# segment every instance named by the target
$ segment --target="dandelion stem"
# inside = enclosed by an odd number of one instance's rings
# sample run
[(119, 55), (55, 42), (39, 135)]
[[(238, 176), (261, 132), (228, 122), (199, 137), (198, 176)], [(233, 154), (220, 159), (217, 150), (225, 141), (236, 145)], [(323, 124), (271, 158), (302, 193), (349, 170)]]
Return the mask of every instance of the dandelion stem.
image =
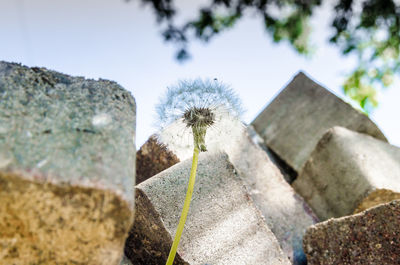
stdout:
[(174, 260), (179, 243), (183, 230), (186, 221), (193, 192), (195, 181), (199, 152), (200, 152), (199, 148), (195, 144), (193, 155), (192, 165), (190, 175), (187, 191), (185, 200), (178, 226), (172, 246), (167, 260), (166, 265), (172, 265)]

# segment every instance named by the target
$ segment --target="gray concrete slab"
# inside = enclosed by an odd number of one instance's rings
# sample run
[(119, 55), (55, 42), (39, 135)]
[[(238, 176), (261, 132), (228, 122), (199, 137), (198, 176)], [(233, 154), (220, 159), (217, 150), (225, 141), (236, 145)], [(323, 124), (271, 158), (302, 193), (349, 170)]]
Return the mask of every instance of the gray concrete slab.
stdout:
[(103, 80), (91, 80), (80, 77), (73, 77), (42, 68), (30, 68), (8, 62), (0, 62), (0, 259), (6, 264), (46, 264), (50, 263), (65, 264), (77, 263), (84, 264), (118, 264), (123, 250), (123, 245), (132, 221), (134, 198), (133, 190), (135, 171), (135, 130), (136, 108), (134, 99), (131, 94), (114, 82)]

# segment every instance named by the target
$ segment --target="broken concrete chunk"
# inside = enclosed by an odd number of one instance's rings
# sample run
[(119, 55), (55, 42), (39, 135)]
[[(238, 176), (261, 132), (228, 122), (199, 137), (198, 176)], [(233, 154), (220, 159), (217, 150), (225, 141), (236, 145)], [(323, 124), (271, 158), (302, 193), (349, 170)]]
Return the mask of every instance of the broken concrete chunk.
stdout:
[(291, 82), (266, 108), (252, 123), (255, 129), (265, 141), (266, 144), (290, 166), (299, 173), (317, 143), (325, 131), (334, 126), (341, 126), (356, 131), (367, 134), (382, 140), (386, 141), (385, 137), (379, 129), (367, 116), (356, 110), (351, 106), (343, 101), (327, 90), (313, 81), (304, 74), (300, 72)]
[(104, 80), (88, 80), (81, 77), (73, 77), (41, 68), (30, 68), (11, 63), (0, 62), (0, 259), (5, 264), (46, 264), (50, 263), (65, 264), (119, 264), (124, 242), (132, 222), (134, 197), (133, 193), (135, 154), (134, 140), (135, 130), (135, 103), (131, 94), (115, 83)]
[[(253, 143), (245, 127), (239, 122), (236, 124), (232, 124), (228, 126), (230, 132), (225, 136), (221, 131), (206, 143), (210, 153), (217, 152), (224, 152), (228, 154), (230, 161), (239, 172), (250, 194), (256, 205), (261, 211), (269, 227), (275, 235), (280, 245), (284, 252), (294, 264), (305, 264), (305, 257), (302, 247), (302, 238), (306, 229), (318, 220), (302, 198), (296, 194), (291, 186), (284, 179), (280, 171), (271, 161), (266, 153), (257, 145)], [(185, 155), (187, 155), (193, 147), (178, 146), (171, 143), (165, 142), (169, 149), (178, 154), (181, 161), (190, 157)], [(167, 131), (167, 135), (175, 135), (179, 132)], [(213, 141), (219, 143), (213, 145)]]
[(358, 214), (330, 220), (318, 224), (309, 228), (304, 238), (304, 248), (307, 255), (308, 264), (312, 265), (317, 264), (352, 264), (356, 265), (373, 264), (400, 264), (400, 201), (396, 200), (367, 210)]
[(367, 135), (354, 132), (342, 127), (334, 127), (326, 132), (311, 155), (303, 170), (292, 185), (306, 200), (320, 219), (325, 220), (332, 217), (339, 217), (352, 214), (358, 208), (362, 210), (377, 204), (387, 202), (400, 196), (400, 149), (387, 143)]
[(162, 171), (179, 162), (179, 160), (175, 154), (169, 150), (164, 144), (160, 143), (155, 135), (152, 135), (142, 146), (136, 155), (136, 183), (138, 184)]
[[(189, 213), (174, 264), (290, 264), (288, 259), (283, 253), (275, 237), (265, 223), (260, 213), (255, 207), (235, 169), (224, 154), (206, 154), (200, 154), (195, 186)], [(190, 159), (176, 165), (145, 181), (137, 186), (137, 209), (139, 213), (127, 242), (132, 242), (126, 245), (125, 253), (134, 264), (144, 264), (148, 265), (165, 263), (174, 237), (185, 197), (192, 162)]]

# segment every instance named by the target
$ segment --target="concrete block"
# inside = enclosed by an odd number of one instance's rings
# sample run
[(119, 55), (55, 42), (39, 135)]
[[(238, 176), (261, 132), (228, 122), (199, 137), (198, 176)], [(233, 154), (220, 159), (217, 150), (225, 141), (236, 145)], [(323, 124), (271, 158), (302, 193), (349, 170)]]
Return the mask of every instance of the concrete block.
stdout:
[(256, 118), (252, 123), (255, 129), (265, 141), (268, 147), (272, 149), (275, 153), (297, 172), (301, 170), (315, 146), (325, 131), (334, 126), (339, 126), (370, 135), (379, 139), (386, 141), (385, 137), (379, 129), (367, 116), (356, 110), (350, 105), (346, 103), (324, 88), (313, 81), (304, 74), (301, 71)]
[(227, 147), (226, 151), (229, 155), (229, 159), (238, 171), (246, 185), (255, 203), (262, 213), (268, 225), (277, 238), (283, 250), (294, 264), (306, 264), (305, 258), (302, 248), (302, 238), (307, 228), (318, 221), (311, 209), (305, 202), (293, 189), (285, 180), (279, 169), (274, 165), (268, 157), (267, 153), (253, 142), (246, 131), (244, 131), (241, 138), (235, 140), (235, 144)]
[(320, 219), (325, 220), (332, 217), (339, 217), (352, 214), (358, 208), (362, 210), (377, 204), (400, 198), (400, 149), (385, 142), (364, 134), (359, 133), (340, 127), (334, 127), (326, 132), (312, 153), (303, 170), (293, 184), (294, 188), (309, 204)]
[(81, 77), (73, 77), (41, 68), (30, 68), (11, 63), (0, 62), (0, 260), (5, 264), (119, 264), (124, 242), (133, 220), (135, 156), (134, 138), (135, 134), (135, 102), (131, 94), (114, 82), (103, 80), (88, 80)]
[[(302, 249), (302, 238), (307, 228), (318, 221), (310, 208), (285, 180), (280, 171), (271, 161), (266, 153), (256, 144), (252, 140), (246, 128), (239, 122), (228, 126), (229, 132), (226, 134), (219, 132), (213, 136), (211, 131), (209, 141), (205, 140), (210, 153), (224, 152), (229, 155), (229, 159), (239, 173), (257, 207), (259, 208), (265, 219), (269, 227), (277, 238), (279, 243), (284, 252), (294, 264), (305, 264), (305, 256)], [(181, 160), (188, 158), (189, 151), (192, 147), (165, 142), (169, 149), (176, 153)], [(166, 135), (178, 135), (178, 132), (169, 131)], [(170, 139), (166, 137), (160, 139)]]
[[(200, 155), (195, 186), (188, 217), (174, 264), (290, 264), (288, 258), (283, 253), (275, 237), (265, 223), (260, 212), (254, 205), (235, 169), (225, 154), (212, 154), (204, 153)], [(134, 227), (129, 237), (134, 239), (127, 242), (136, 242), (136, 245), (127, 245), (124, 253), (136, 264), (144, 264), (148, 265), (165, 263), (178, 223), (186, 191), (192, 161), (188, 159), (175, 165), (138, 185), (136, 196), (138, 216), (135, 220)]]
[(304, 247), (307, 257), (309, 265), (324, 264), (328, 265), (333, 264), (348, 264), (357, 265), (372, 264), (387, 265), (400, 264), (400, 201), (398, 200), (371, 208), (361, 213), (355, 215), (329, 220), (310, 227), (307, 232), (304, 238)]
[(175, 164), (179, 162), (179, 160), (177, 156), (167, 148), (164, 144), (160, 143), (155, 135), (152, 135), (142, 146), (136, 155), (136, 184), (138, 184)]

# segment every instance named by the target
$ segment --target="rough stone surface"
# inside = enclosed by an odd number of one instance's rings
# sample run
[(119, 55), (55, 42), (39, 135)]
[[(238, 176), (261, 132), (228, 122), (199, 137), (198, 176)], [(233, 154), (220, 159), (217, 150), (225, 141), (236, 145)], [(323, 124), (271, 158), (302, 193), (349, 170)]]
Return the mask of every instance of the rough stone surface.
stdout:
[[(201, 154), (200, 156), (194, 191), (188, 217), (178, 250), (177, 256), (174, 264), (284, 264), (291, 264), (280, 248), (276, 239), (265, 223), (260, 213), (254, 205), (235, 169), (224, 154)], [(138, 216), (136, 220), (130, 237), (135, 237), (129, 242), (136, 242), (137, 245), (126, 245), (125, 254), (136, 264), (161, 264), (165, 263), (177, 226), (186, 191), (192, 161), (189, 159), (170, 168), (138, 185), (136, 195)]]
[(329, 265), (333, 264), (354, 265), (376, 264), (383, 265), (389, 265), (400, 264), (400, 201), (392, 201), (392, 202), (375, 207), (361, 213), (355, 215), (329, 220), (318, 224), (309, 228), (304, 238), (304, 248), (307, 255), (309, 265)]
[[(208, 148), (210, 153), (223, 151), (228, 154), (229, 159), (241, 176), (253, 200), (262, 213), (269, 227), (275, 235), (282, 249), (294, 264), (305, 264), (305, 256), (302, 249), (302, 238), (307, 228), (311, 225), (317, 222), (317, 218), (312, 212), (311, 208), (307, 205), (301, 197), (296, 194), (291, 186), (286, 182), (279, 169), (272, 163), (267, 154), (256, 144), (252, 140), (245, 127), (241, 124), (229, 126), (229, 136), (224, 139), (214, 139), (214, 141), (223, 142), (222, 149), (214, 148), (212, 144), (208, 144)], [(189, 151), (182, 150), (182, 147), (164, 143), (175, 153), (180, 154), (180, 159), (184, 160)]]
[(280, 171), (286, 181), (290, 184), (297, 178), (297, 172), (294, 170), (284, 161), (267, 146), (264, 141), (258, 134), (255, 130), (253, 126), (249, 125), (248, 127), (247, 125), (247, 131), (252, 141), (253, 142), (263, 150), (267, 155), (269, 159)]
[(339, 217), (352, 214), (359, 207), (358, 211), (399, 197), (400, 193), (400, 149), (387, 143), (367, 135), (359, 133), (340, 127), (334, 127), (326, 132), (312, 153), (303, 170), (293, 184), (293, 186), (309, 204), (320, 219), (325, 220), (332, 217)]
[(290, 83), (258, 116), (252, 123), (255, 129), (265, 141), (266, 145), (271, 149), (290, 166), (295, 170), (299, 172), (307, 160), (310, 154), (319, 140), (327, 129), (336, 126), (342, 126), (358, 132), (365, 133), (382, 140), (386, 141), (385, 137), (379, 129), (367, 116), (356, 110), (324, 88), (313, 81), (304, 74), (300, 72)]
[(73, 77), (41, 68), (29, 68), (13, 63), (0, 62), (0, 259), (5, 264), (119, 264), (125, 239), (132, 222), (134, 194), (133, 196), (135, 153), (134, 141), (135, 127), (135, 103), (133, 97), (116, 83), (104, 80), (88, 80), (81, 77)]
[(130, 261), (124, 254), (120, 263), (120, 265), (132, 265), (131, 261)]
[[(179, 162), (179, 160), (175, 154), (167, 148), (164, 144), (160, 143), (155, 135), (152, 135), (142, 146), (136, 155), (136, 181), (138, 185), (142, 182), (166, 169)], [(136, 242), (137, 238), (132, 236), (127, 238), (125, 245), (127, 251), (131, 252), (128, 246), (135, 246), (135, 248), (141, 248), (141, 242)], [(143, 212), (136, 209), (134, 219), (137, 223), (141, 218), (145, 223), (148, 220), (143, 220)], [(134, 234), (137, 228), (137, 224), (131, 228), (131, 234)], [(140, 210), (144, 208), (139, 207)]]
[(234, 145), (227, 146), (226, 150), (230, 160), (242, 177), (255, 203), (262, 213), (269, 227), (277, 238), (283, 250), (288, 256), (292, 260), (293, 264), (306, 264), (305, 257), (302, 248), (302, 238), (307, 228), (318, 221), (311, 209), (307, 204), (293, 189), (285, 180), (279, 169), (274, 165), (268, 157), (267, 153), (254, 143), (251, 140), (247, 132), (243, 132), (241, 140), (236, 140)]
[(362, 200), (362, 201), (355, 210), (354, 213), (358, 213), (363, 211), (367, 209), (380, 204), (384, 202), (389, 202), (395, 200), (400, 200), (400, 192), (394, 192), (390, 190), (386, 189), (376, 189), (368, 194), (368, 196)]
[(136, 184), (138, 184), (162, 171), (179, 162), (179, 160), (176, 155), (172, 152), (164, 145), (157, 140), (156, 136), (153, 135), (144, 143), (136, 155)]

